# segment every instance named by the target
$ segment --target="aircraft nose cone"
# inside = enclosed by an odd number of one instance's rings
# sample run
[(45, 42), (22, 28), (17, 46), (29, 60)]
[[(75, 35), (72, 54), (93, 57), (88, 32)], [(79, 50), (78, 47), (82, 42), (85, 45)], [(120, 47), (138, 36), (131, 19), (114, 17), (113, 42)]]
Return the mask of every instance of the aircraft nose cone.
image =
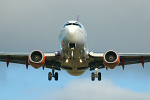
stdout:
[(78, 29), (75, 27), (71, 27), (71, 26), (67, 28), (66, 33), (67, 33), (66, 38), (67, 41), (70, 42), (74, 43), (78, 41)]
[(74, 34), (76, 32), (76, 28), (72, 27), (69, 27), (68, 30), (68, 34)]

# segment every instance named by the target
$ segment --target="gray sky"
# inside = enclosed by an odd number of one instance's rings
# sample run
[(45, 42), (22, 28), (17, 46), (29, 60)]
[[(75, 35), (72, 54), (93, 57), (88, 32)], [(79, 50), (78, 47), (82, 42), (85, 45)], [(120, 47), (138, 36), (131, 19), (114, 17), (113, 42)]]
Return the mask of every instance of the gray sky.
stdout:
[(150, 20), (149, 17), (150, 15), (149, 8), (150, 1), (148, 0), (115, 0), (96, 0), (92, 1), (88, 0), (87, 1), (83, 0), (69, 1), (71, 0), (61, 0), (57, 1), (53, 0), (21, 0), (22, 1), (16, 0), (0, 0), (0, 15), (1, 13), (0, 20), (0, 35), (1, 33), (0, 42), (1, 47), (0, 51), (22, 51), (26, 52), (27, 51), (31, 51), (34, 49), (40, 49), (46, 51), (50, 50), (55, 51), (59, 49), (58, 41), (59, 31), (61, 27), (66, 21), (71, 20), (76, 20), (76, 16), (80, 14), (80, 21), (85, 27), (87, 31), (88, 35), (89, 45), (89, 49), (93, 51), (107, 51), (108, 49), (112, 49), (116, 50), (120, 52), (149, 52), (148, 46), (150, 41), (149, 38), (149, 24)]
[[(150, 52), (150, 5), (150, 0), (73, 0), (75, 1), (69, 0), (0, 0), (0, 52), (30, 52), (35, 49), (43, 50), (41, 51), (46, 52), (56, 51), (60, 50), (58, 42), (59, 32), (61, 27), (66, 21), (71, 20), (76, 20), (77, 15), (80, 15), (79, 21), (83, 24), (88, 34), (88, 42), (90, 51), (99, 52), (105, 52), (110, 49), (112, 49), (118, 52), (144, 52), (142, 53)], [(93, 83), (89, 81), (91, 72), (87, 71), (83, 76), (77, 78), (69, 75), (64, 71), (60, 72), (60, 81), (56, 83), (55, 81), (51, 82), (53, 83), (47, 82), (47, 73), (51, 70), (47, 69), (44, 71), (34, 69), (30, 67), (29, 71), (25, 71), (25, 66), (13, 64), (7, 70), (5, 63), (1, 63), (1, 71), (0, 75), (1, 87), (0, 93), (3, 93), (3, 96), (0, 96), (0, 99), (4, 99), (8, 100), (13, 99), (17, 100), (21, 99), (21, 96), (25, 98), (23, 99), (34, 99), (41, 98), (50, 99), (48, 98), (54, 99), (53, 96), (56, 96), (57, 93), (60, 93), (60, 97), (64, 99), (68, 96), (68, 100), (72, 95), (76, 100), (75, 94), (79, 97), (82, 92), (84, 96), (78, 99), (86, 99), (90, 98), (107, 100), (109, 97), (115, 100), (116, 96), (120, 99), (120, 97), (125, 97), (130, 96), (136, 100), (141, 97), (149, 100), (149, 85), (150, 81), (148, 75), (149, 77), (150, 64), (146, 64), (144, 71), (140, 64), (131, 66), (126, 66), (125, 71), (124, 71), (119, 67), (113, 70), (106, 71), (102, 70), (103, 81), (101, 83), (97, 83), (97, 81)], [(70, 96), (64, 94), (64, 92), (69, 93), (69, 89), (70, 91)], [(16, 89), (14, 95), (10, 93)], [(114, 88), (116, 95), (112, 95)], [(109, 90), (109, 92), (106, 99), (104, 95), (106, 95)], [(98, 87), (89, 88), (87, 87), (91, 87), (94, 85)], [(20, 97), (17, 97), (18, 92), (21, 95)], [(41, 90), (46, 91), (41, 94)], [(77, 83), (79, 87), (75, 87)], [(9, 97), (5, 97), (8, 93)], [(58, 96), (56, 100), (60, 99)], [(91, 93), (95, 90), (94, 94)], [(118, 94), (121, 93), (119, 98)], [(20, 81), (22, 79), (25, 81)], [(78, 88), (80, 92), (77, 91)]]

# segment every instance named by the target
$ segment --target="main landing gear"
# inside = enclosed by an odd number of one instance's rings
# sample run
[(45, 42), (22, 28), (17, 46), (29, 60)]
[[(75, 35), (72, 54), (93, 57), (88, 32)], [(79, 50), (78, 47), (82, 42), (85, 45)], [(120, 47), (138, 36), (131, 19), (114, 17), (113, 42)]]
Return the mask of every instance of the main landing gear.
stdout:
[(95, 74), (93, 71), (91, 74), (91, 80), (94, 81), (96, 76), (98, 79), (98, 81), (101, 81), (101, 73), (99, 72), (100, 73), (96, 73), (98, 72), (98, 68), (95, 68)]
[(55, 72), (54, 74), (54, 69), (52, 69), (52, 74), (50, 71), (48, 74), (48, 80), (51, 81), (52, 79), (52, 77), (54, 77), (56, 82), (58, 79), (58, 72)]

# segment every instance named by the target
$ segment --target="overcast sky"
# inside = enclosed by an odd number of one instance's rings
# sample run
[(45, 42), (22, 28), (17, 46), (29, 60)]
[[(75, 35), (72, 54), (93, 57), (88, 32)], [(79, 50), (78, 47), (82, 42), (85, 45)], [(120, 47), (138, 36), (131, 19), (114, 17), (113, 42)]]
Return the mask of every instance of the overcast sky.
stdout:
[[(84, 26), (88, 34), (88, 38), (89, 50), (95, 52), (105, 52), (108, 50), (112, 49), (120, 53), (145, 53), (150, 52), (150, 1), (148, 0), (73, 0), (6, 0), (0, 0), (0, 52), (30, 52), (36, 49), (42, 50), (44, 52), (51, 52), (60, 50), (58, 40), (60, 29), (66, 21), (71, 20), (76, 20), (78, 15), (80, 16), (79, 20)], [(24, 65), (10, 64), (9, 68), (6, 68), (6, 63), (0, 62), (0, 99), (3, 100), (40, 100), (43, 98), (46, 100), (52, 99), (59, 100), (81, 100), (85, 99), (88, 100), (95, 99), (93, 100), (99, 99), (106, 100), (110, 99), (115, 100), (125, 100), (129, 99), (136, 100), (149, 100), (150, 90), (150, 78), (149, 80), (150, 72), (150, 63), (145, 64), (145, 69), (142, 68), (141, 64), (126, 66), (124, 72), (121, 67), (116, 67), (115, 69), (106, 71), (106, 69), (98, 70), (102, 72), (102, 81), (100, 82), (96, 81), (92, 83), (90, 79), (91, 72), (87, 71), (81, 76), (75, 77), (70, 75), (65, 71), (59, 72), (59, 81), (55, 82), (54, 80), (50, 82), (47, 80), (49, 69), (42, 70), (42, 68), (36, 70), (30, 66), (28, 71), (26, 70)]]

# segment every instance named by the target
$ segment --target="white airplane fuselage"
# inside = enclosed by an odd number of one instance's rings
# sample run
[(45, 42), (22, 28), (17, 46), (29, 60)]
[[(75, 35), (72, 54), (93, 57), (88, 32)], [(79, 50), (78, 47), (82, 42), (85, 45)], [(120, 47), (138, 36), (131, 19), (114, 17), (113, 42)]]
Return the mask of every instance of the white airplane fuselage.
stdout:
[(63, 69), (67, 70), (68, 73), (75, 76), (83, 74), (88, 68), (88, 62), (87, 64), (86, 59), (88, 56), (87, 50), (88, 52), (87, 47), (87, 34), (83, 26), (83, 25), (76, 21), (68, 21), (63, 27), (60, 32), (59, 41), (61, 49), (62, 53), (61, 51), (62, 60), (61, 65)]

